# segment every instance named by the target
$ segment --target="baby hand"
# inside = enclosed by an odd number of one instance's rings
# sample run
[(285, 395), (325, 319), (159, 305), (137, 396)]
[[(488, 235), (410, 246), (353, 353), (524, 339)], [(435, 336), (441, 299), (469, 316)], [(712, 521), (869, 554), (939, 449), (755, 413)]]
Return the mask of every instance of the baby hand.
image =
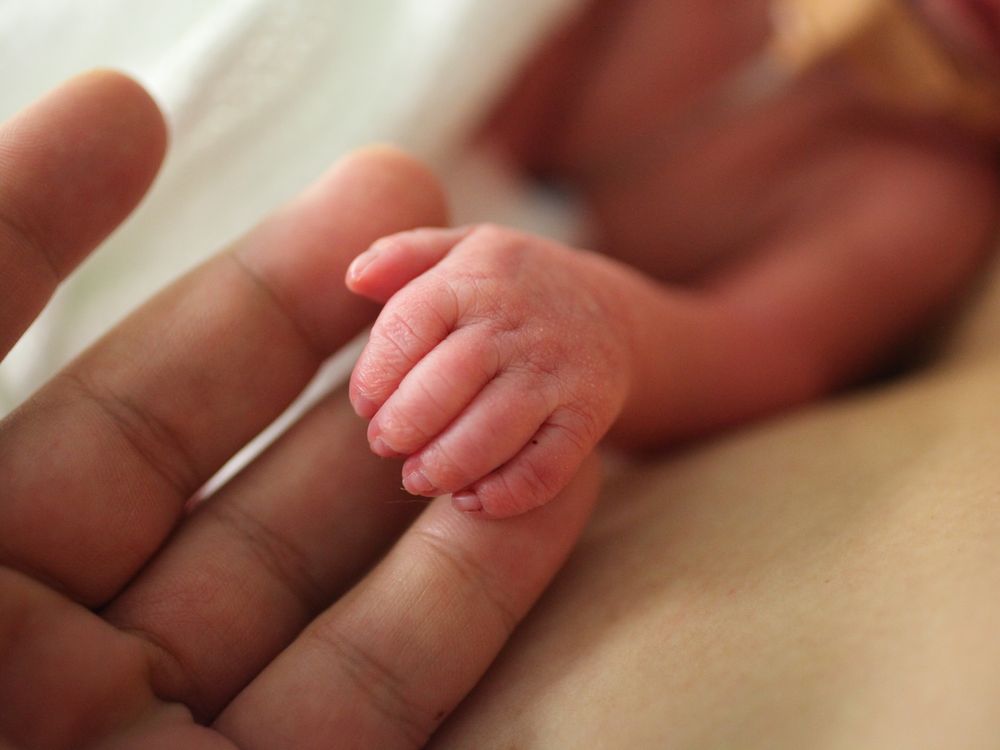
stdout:
[(457, 508), (494, 517), (509, 517), (546, 503), (568, 484), (582, 461), (610, 427), (624, 403), (629, 383), (628, 326), (597, 258), (546, 240), (498, 227), (486, 225), (460, 229), (421, 229), (383, 238), (356, 259), (348, 271), (347, 284), (352, 291), (386, 304), (351, 377), (350, 398), (358, 414), (371, 420), (367, 434), (372, 450), (380, 456), (408, 456), (403, 468), (403, 484), (410, 493), (430, 497), (453, 492)]

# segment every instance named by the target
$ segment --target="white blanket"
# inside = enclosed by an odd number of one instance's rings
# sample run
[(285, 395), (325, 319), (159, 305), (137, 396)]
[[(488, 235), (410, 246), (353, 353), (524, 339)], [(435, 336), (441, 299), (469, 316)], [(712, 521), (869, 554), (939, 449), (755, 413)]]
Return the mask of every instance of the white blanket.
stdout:
[[(8, 115), (61, 80), (92, 66), (115, 66), (140, 79), (159, 101), (170, 122), (173, 143), (165, 168), (141, 209), (59, 292), (54, 303), (0, 368), (0, 415), (14, 406), (56, 369), (164, 283), (226, 243), (319, 175), (340, 155), (357, 146), (373, 142), (393, 142), (426, 159), (464, 187), (455, 192), (480, 196), (473, 203), (488, 214), (458, 215), (463, 220), (488, 218), (525, 225), (532, 222), (517, 215), (521, 198), (498, 167), (466, 153), (466, 138), (544, 34), (580, 4), (580, 0), (172, 0), (164, 3), (151, 0), (0, 0), (0, 69), (5, 72), (0, 98), (0, 118)], [(559, 235), (561, 229), (550, 222), (545, 231)]]

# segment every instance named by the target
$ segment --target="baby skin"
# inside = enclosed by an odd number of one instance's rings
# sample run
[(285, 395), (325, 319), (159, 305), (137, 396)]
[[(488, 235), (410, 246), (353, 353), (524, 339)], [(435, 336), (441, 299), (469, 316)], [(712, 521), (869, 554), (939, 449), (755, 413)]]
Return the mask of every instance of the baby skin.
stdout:
[(866, 370), (899, 335), (945, 301), (981, 255), (988, 224), (981, 221), (961, 247), (940, 244), (936, 235), (926, 237), (927, 254), (914, 247), (907, 267), (900, 268), (894, 246), (869, 237), (869, 258), (820, 251), (731, 275), (709, 288), (691, 288), (662, 284), (613, 259), (501, 227), (486, 225), (455, 229), (419, 229), (384, 238), (358, 257), (348, 271), (347, 284), (353, 291), (385, 305), (351, 377), (350, 396), (356, 412), (370, 421), (368, 436), (372, 450), (382, 457), (404, 457), (403, 484), (411, 494), (428, 497), (452, 493), (457, 509), (494, 518), (513, 516), (544, 504), (565, 487), (587, 455), (608, 432), (630, 446), (661, 446), (812, 398)]
[[(543, 54), (487, 133), (528, 173), (553, 175), (582, 195), (602, 254), (571, 248), (550, 240), (495, 226), (415, 230), (382, 239), (357, 258), (346, 275), (350, 290), (385, 305), (351, 378), (350, 395), (357, 413), (370, 421), (368, 439), (376, 455), (405, 458), (402, 483), (415, 496), (451, 494), (458, 509), (492, 518), (513, 516), (544, 504), (566, 485), (584, 458), (606, 435), (629, 447), (654, 448), (696, 437), (815, 398), (864, 375), (891, 359), (900, 344), (954, 299), (990, 249), (1000, 203), (991, 145), (939, 122), (918, 122), (874, 109), (836, 76), (824, 71), (780, 99), (736, 121), (713, 123), (679, 153), (641, 136), (669, 122), (680, 94), (622, 99), (623, 92), (679, 92), (686, 89), (671, 79), (639, 87), (624, 85), (637, 74), (631, 50), (676, 47), (678, 39), (635, 40), (693, 27), (720, 28), (702, 36), (720, 55), (739, 48), (730, 16), (699, 0), (628, 4), (592, 80), (577, 76), (573, 109), (545, 107), (588, 44), (592, 30), (569, 31), (556, 54)], [(656, 76), (682, 75), (655, 61)], [(702, 51), (691, 50), (691, 59), (712, 59)], [(594, 27), (608, 28), (599, 14)]]
[(583, 461), (621, 413), (632, 392), (638, 351), (633, 319), (656, 316), (655, 300), (648, 295), (623, 303), (643, 284), (606, 259), (539, 238), (490, 225), (458, 229), (421, 229), (385, 238), (355, 260), (347, 275), (351, 290), (387, 304), (354, 371), (349, 395), (358, 414), (371, 420), (367, 434), (373, 451), (380, 456), (408, 456), (403, 469), (403, 485), (412, 494), (430, 497), (452, 492), (457, 508), (498, 517), (513, 515), (545, 503), (566, 486)]

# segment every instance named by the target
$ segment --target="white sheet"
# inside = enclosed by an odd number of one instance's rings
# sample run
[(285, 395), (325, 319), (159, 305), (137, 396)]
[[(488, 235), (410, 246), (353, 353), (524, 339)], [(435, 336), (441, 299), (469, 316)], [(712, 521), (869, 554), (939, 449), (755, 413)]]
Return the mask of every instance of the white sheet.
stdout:
[[(347, 150), (372, 141), (397, 143), (451, 175), (457, 193), (474, 198), (475, 213), (458, 211), (462, 220), (489, 218), (526, 225), (523, 194), (498, 167), (478, 155), (466, 162), (465, 138), (543, 35), (580, 4), (579, 0), (174, 0), (168, 3), (149, 0), (0, 0), (0, 70), (6, 71), (0, 96), (0, 117), (4, 117), (71, 74), (99, 65), (121, 68), (141, 80), (160, 102), (173, 130), (171, 151), (161, 176), (141, 209), (58, 294), (54, 303), (0, 368), (0, 415), (17, 403), (56, 369), (164, 283), (251, 226), (270, 209), (298, 191)], [(546, 231), (558, 235), (565, 224), (549, 222)]]

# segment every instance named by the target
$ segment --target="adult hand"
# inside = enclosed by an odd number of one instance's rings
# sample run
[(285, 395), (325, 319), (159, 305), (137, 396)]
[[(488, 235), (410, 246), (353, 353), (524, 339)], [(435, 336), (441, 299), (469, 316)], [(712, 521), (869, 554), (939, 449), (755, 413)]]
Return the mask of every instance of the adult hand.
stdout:
[[(382, 234), (444, 221), (443, 200), (434, 179), (404, 155), (382, 148), (350, 157), (229, 249), (169, 287), (78, 359), (0, 425), (0, 742), (28, 748), (419, 747), (477, 680), (569, 551), (596, 495), (592, 465), (547, 509), (503, 524), (482, 523), (435, 502), (411, 524), (415, 506), (404, 504), (392, 469), (369, 455), (360, 426), (340, 392), (319, 405), (238, 477), (192, 512), (184, 511), (189, 497), (233, 454), (285, 408), (323, 360), (366, 325), (374, 310), (343, 289), (344, 270), (354, 255)], [(70, 82), (0, 128), (0, 355), (7, 352), (65, 275), (131, 211), (153, 178), (165, 147), (164, 126), (155, 105), (137, 85), (115, 73), (92, 73)]]

